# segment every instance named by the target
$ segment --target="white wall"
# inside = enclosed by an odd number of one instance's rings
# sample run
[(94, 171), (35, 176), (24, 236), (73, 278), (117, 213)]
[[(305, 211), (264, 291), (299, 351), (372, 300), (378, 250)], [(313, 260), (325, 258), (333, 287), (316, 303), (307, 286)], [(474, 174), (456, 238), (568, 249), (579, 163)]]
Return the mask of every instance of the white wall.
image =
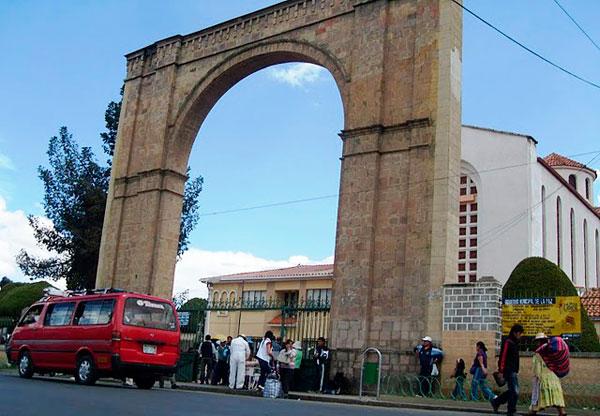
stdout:
[[(600, 230), (600, 219), (562, 183), (537, 161), (535, 142), (526, 136), (462, 126), (462, 147), (463, 171), (470, 172), (478, 187), (479, 219), (478, 252), (478, 279), (489, 274), (504, 284), (516, 265), (523, 259), (530, 256), (543, 256), (544, 244), (542, 237), (542, 206), (546, 211), (546, 224), (545, 257), (557, 263), (557, 236), (556, 203), (557, 197), (561, 197), (562, 213), (562, 268), (576, 286), (585, 287), (584, 238), (584, 220), (587, 221), (588, 255), (588, 287), (600, 287), (598, 258), (595, 238), (596, 230)], [(575, 215), (575, 275), (572, 277), (570, 239), (570, 212), (572, 208)], [(578, 171), (578, 185), (585, 197), (585, 178), (591, 175)], [(542, 186), (544, 186), (547, 200), (542, 204)]]
[[(534, 193), (541, 200), (541, 186), (545, 186), (547, 199), (546, 203), (546, 258), (556, 263), (557, 259), (557, 198), (560, 197), (562, 208), (562, 268), (571, 279), (575, 285), (582, 288), (586, 287), (584, 245), (584, 221), (587, 222), (587, 252), (588, 272), (587, 287), (599, 287), (595, 236), (596, 230), (600, 230), (600, 220), (567, 186), (563, 186), (560, 181), (556, 178), (542, 165), (538, 164), (534, 182), (537, 189)], [(571, 230), (570, 213), (573, 209), (575, 219), (574, 236), (575, 257), (573, 262), (571, 258)], [(538, 215), (534, 226), (536, 238), (541, 241), (542, 227), (540, 206)], [(575, 268), (575, 274), (572, 273), (572, 266), (574, 262)]]
[(520, 260), (533, 254), (532, 246), (531, 213), (527, 210), (532, 203), (531, 186), (532, 167), (535, 162), (535, 153), (534, 142), (522, 136), (469, 127), (462, 127), (462, 160), (476, 169), (478, 176), (479, 229), (478, 242), (478, 278), (489, 275), (504, 283)]

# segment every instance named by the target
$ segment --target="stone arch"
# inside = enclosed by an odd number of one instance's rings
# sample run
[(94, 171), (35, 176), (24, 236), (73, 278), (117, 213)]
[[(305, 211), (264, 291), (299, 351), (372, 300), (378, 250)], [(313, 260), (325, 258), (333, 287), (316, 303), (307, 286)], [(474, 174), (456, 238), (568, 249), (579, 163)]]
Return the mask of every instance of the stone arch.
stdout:
[(375, 345), (391, 352), (386, 371), (411, 372), (411, 367), (402, 356), (423, 333), (442, 340), (442, 287), (447, 276), (455, 275), (458, 238), (458, 200), (460, 164), (461, 107), (462, 9), (448, 0), (289, 0), (194, 33), (169, 37), (127, 55), (127, 74), (104, 223), (96, 285), (100, 287), (116, 287), (170, 298), (172, 291), (187, 159), (200, 125), (218, 98), (244, 77), (264, 67), (285, 62), (311, 62), (328, 68), (338, 85), (344, 110), (344, 129), (340, 134), (343, 144), (336, 240), (330, 335), (330, 346), (345, 352), (336, 358), (333, 370), (354, 374), (354, 364), (366, 347)]
[(170, 125), (166, 149), (167, 153), (166, 162), (166, 168), (184, 173), (188, 157), (197, 134), (206, 117), (220, 98), (240, 81), (256, 72), (274, 65), (294, 62), (315, 64), (324, 68), (333, 76), (340, 93), (345, 120), (348, 95), (347, 85), (350, 81), (350, 76), (342, 62), (326, 50), (308, 42), (291, 39), (284, 39), (262, 42), (256, 45), (244, 48), (229, 55), (208, 71), (196, 84), (180, 106), (175, 117), (174, 122)]

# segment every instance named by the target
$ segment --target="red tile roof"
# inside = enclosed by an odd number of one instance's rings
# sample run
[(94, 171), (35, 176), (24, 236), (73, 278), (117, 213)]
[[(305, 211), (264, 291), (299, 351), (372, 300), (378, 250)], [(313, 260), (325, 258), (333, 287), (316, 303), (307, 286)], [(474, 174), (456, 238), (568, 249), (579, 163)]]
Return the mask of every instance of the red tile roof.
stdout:
[(587, 167), (583, 164), (556, 153), (552, 153), (547, 156), (543, 159), (552, 167), (564, 166), (576, 168), (585, 168)]
[(279, 326), (282, 325), (282, 320), (286, 320), (285, 321), (284, 325), (294, 325), (298, 322), (296, 317), (287, 317), (283, 319), (281, 315), (278, 315), (270, 321), (269, 320), (269, 325), (275, 326)]
[(594, 178), (596, 178), (597, 174), (595, 170), (581, 163), (574, 160), (568, 158), (557, 153), (552, 153), (547, 156), (543, 159), (547, 164), (553, 167), (569, 167), (577, 169), (584, 169), (590, 172), (594, 175)]
[(593, 288), (587, 290), (581, 298), (582, 305), (587, 311), (589, 317), (596, 320), (600, 318), (600, 288)]
[(291, 280), (307, 278), (329, 278), (333, 277), (333, 264), (309, 265), (300, 265), (292, 267), (259, 271), (218, 276), (202, 279), (202, 281), (213, 282), (231, 281), (252, 280)]

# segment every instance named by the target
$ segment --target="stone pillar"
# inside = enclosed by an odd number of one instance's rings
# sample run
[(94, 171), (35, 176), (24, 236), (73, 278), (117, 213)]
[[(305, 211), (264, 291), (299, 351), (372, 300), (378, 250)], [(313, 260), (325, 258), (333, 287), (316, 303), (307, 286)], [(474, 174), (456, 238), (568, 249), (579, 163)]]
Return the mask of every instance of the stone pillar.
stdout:
[[(416, 363), (411, 349), (426, 334), (440, 341), (442, 337), (442, 294), (444, 282), (456, 276), (458, 244), (458, 174), (460, 165), (460, 87), (462, 18), (460, 8), (448, 1), (366, 2), (356, 6), (356, 19), (369, 19), (375, 15), (384, 29), (375, 46), (364, 51), (360, 65), (360, 78), (353, 76), (349, 91), (352, 105), (368, 108), (347, 108), (347, 128), (340, 134), (344, 142), (342, 163), (335, 260), (331, 344), (335, 359), (332, 372), (340, 371), (357, 378), (360, 371), (360, 356), (366, 347), (377, 347), (384, 355), (384, 374), (414, 372)], [(372, 27), (371, 23), (357, 22), (354, 27)], [(362, 72), (372, 74), (372, 78), (366, 81)]]
[(458, 358), (463, 358), (468, 369), (475, 355), (475, 345), (477, 341), (483, 341), (488, 348), (489, 365), (493, 367), (494, 351), (499, 349), (502, 332), (501, 311), (502, 284), (492, 277), (483, 277), (477, 283), (444, 284), (444, 307), (443, 330), (441, 344), (445, 354), (442, 366), (443, 377), (450, 375)]

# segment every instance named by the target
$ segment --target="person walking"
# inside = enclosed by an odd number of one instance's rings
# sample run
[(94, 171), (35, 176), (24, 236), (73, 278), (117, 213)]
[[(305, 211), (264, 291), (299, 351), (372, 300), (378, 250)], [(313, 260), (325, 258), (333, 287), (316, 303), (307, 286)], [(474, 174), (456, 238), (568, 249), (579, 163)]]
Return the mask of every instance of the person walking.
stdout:
[(271, 363), (273, 359), (272, 343), (275, 338), (272, 331), (267, 331), (264, 336), (259, 346), (256, 356), (258, 360), (260, 367), (260, 377), (258, 381), (258, 388), (263, 390), (267, 377), (270, 373), (272, 369)]
[(244, 334), (239, 334), (236, 338), (231, 341), (230, 349), (229, 368), (229, 387), (232, 389), (241, 389), (244, 387), (245, 377), (245, 363), (250, 357), (250, 350), (249, 345)]
[(206, 334), (205, 340), (200, 346), (199, 350), (200, 356), (200, 384), (209, 384), (213, 367), (217, 352), (213, 342), (211, 340), (211, 336)]
[(443, 352), (439, 349), (433, 347), (432, 338), (426, 335), (422, 340), (422, 343), (414, 349), (416, 356), (419, 361), (420, 369), (419, 375), (420, 395), (427, 396), (431, 396), (433, 389), (433, 379), (439, 375), (439, 370), (437, 365), (443, 358)]
[(456, 360), (456, 365), (452, 376), (450, 377), (455, 379), (455, 386), (451, 396), (453, 400), (467, 400), (466, 394), (464, 388), (464, 384), (466, 377), (465, 370), (466, 366), (464, 360), (460, 358)]
[(330, 352), (326, 344), (326, 341), (324, 337), (319, 337), (317, 340), (317, 345), (313, 352), (313, 360), (317, 370), (314, 385), (314, 390), (318, 392), (323, 393), (327, 388), (329, 380)]
[(518, 379), (519, 365), (519, 347), (518, 345), (524, 331), (523, 325), (518, 324), (514, 324), (511, 329), (508, 336), (502, 344), (498, 366), (498, 372), (502, 374), (507, 384), (507, 390), (498, 396), (490, 400), (494, 412), (497, 412), (500, 406), (507, 403), (507, 416), (512, 416), (516, 415), (516, 407), (519, 395), (519, 383)]
[[(550, 407), (556, 407), (560, 416), (566, 415), (565, 410), (565, 403), (564, 396), (560, 380), (557, 374), (552, 370), (546, 361), (550, 361), (553, 367), (558, 363), (555, 359), (556, 355), (544, 333), (538, 333), (535, 339), (538, 343), (538, 346), (533, 357), (533, 372), (531, 404), (529, 410), (529, 415), (535, 415), (540, 411)], [(561, 337), (556, 337), (556, 345), (563, 343), (566, 348), (566, 353), (568, 357), (568, 348)], [(564, 352), (560, 356), (564, 356), (565, 347), (564, 348), (558, 348)]]
[(279, 366), (279, 368), (284, 398), (287, 398), (289, 392), (293, 377), (295, 365), (295, 360), (297, 353), (296, 349), (293, 346), (293, 341), (289, 338), (284, 344), (282, 349), (279, 353), (277, 359)]
[(486, 380), (488, 373), (488, 365), (487, 348), (484, 342), (480, 341), (476, 343), (476, 355), (469, 372), (473, 375), (471, 386), (471, 398), (473, 401), (477, 401), (479, 397), (478, 391), (480, 388), (484, 397), (488, 401), (495, 398), (496, 396), (487, 384)]

